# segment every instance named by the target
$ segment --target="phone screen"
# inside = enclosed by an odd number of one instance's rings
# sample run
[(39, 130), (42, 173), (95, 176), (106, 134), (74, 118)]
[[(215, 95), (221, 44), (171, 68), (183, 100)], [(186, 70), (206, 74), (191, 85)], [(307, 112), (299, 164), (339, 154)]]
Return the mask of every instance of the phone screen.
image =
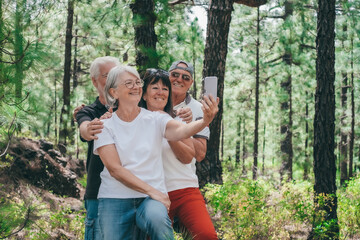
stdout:
[(217, 86), (218, 78), (215, 76), (204, 77), (204, 92), (203, 92), (205, 96), (207, 96), (212, 95), (214, 98), (215, 100), (217, 97)]

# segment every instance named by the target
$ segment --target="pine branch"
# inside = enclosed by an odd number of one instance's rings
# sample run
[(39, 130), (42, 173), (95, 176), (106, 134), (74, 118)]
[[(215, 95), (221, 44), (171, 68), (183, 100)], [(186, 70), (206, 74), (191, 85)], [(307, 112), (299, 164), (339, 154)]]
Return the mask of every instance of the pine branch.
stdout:
[(9, 238), (9, 237), (18, 233), (23, 229), (25, 228), (29, 221), (30, 220), (31, 206), (29, 206), (27, 210), (26, 217), (25, 216), (24, 222), (21, 228), (14, 232), (13, 232), (6, 236), (2, 237), (0, 237), (0, 239), (4, 239)]

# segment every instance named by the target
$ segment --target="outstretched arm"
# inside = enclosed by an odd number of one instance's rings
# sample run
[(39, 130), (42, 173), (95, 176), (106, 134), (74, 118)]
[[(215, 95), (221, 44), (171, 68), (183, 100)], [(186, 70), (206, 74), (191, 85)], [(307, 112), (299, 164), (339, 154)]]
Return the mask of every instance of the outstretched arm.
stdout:
[(215, 116), (218, 111), (218, 98), (217, 101), (210, 95), (210, 99), (204, 95), (204, 99), (200, 102), (202, 102), (202, 108), (204, 115), (202, 119), (192, 122), (188, 124), (184, 124), (174, 120), (171, 120), (167, 123), (165, 133), (165, 138), (171, 141), (176, 141), (191, 137), (204, 128), (209, 125)]
[(109, 144), (111, 145), (106, 145), (99, 148), (97, 150), (102, 161), (112, 177), (121, 182), (128, 187), (136, 191), (149, 195), (152, 199), (157, 200), (164, 204), (168, 210), (170, 206), (170, 201), (168, 196), (143, 181), (128, 170), (122, 166), (120, 159), (114, 144)]

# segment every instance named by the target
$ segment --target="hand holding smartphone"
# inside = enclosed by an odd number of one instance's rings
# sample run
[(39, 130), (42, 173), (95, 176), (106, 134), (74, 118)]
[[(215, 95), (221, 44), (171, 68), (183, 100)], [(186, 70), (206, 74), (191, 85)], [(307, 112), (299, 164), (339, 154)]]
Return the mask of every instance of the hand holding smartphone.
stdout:
[(215, 76), (207, 76), (209, 77), (205, 77), (203, 81), (203, 95), (207, 96), (212, 95), (215, 100), (217, 99), (217, 86), (218, 78)]

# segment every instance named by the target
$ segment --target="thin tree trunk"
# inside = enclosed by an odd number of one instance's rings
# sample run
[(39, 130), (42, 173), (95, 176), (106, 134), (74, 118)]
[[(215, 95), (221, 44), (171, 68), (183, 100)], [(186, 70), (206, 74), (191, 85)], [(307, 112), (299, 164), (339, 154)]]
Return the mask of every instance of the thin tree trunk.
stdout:
[[(337, 217), (336, 175), (336, 170), (334, 150), (335, 108), (335, 90), (334, 86), (335, 76), (335, 0), (318, 0), (317, 19), (317, 27), (316, 48), (317, 52), (316, 67), (316, 77), (317, 83), (315, 99), (314, 137), (314, 146), (313, 144), (315, 182), (314, 187), (315, 194), (314, 199), (316, 208), (313, 224), (313, 229), (325, 222), (330, 225), (326, 233), (329, 239), (339, 239), (339, 229)], [(319, 196), (325, 195), (325, 204), (318, 204)], [(325, 219), (315, 215), (323, 210), (327, 213), (322, 215)], [(314, 239), (314, 231), (309, 235), (309, 239)]]
[[(4, 88), (5, 84), (7, 81), (4, 76), (4, 64), (2, 63), (3, 57), (3, 53), (4, 52), (0, 51), (0, 108), (1, 106), (3, 101), (2, 100), (5, 96), (5, 92)], [(0, 48), (3, 48), (5, 44), (5, 28), (3, 16), (2, 2), (4, 1), (0, 0)]]
[(109, 31), (105, 31), (105, 40), (106, 38), (105, 42), (106, 40), (105, 45), (105, 56), (110, 56), (111, 54), (111, 41), (109, 40), (110, 36), (110, 32)]
[(23, 18), (24, 8), (26, 4), (26, 0), (17, 0), (16, 3), (15, 25), (15, 47), (14, 45), (15, 51), (15, 61), (16, 59), (15, 68), (16, 69), (15, 76), (15, 96), (17, 100), (18, 103), (20, 103), (22, 99), (23, 77), (24, 79), (24, 68), (23, 64), (24, 50), (23, 41), (24, 43), (23, 34)]
[(240, 165), (240, 146), (241, 130), (241, 118), (239, 117), (237, 124), (237, 136), (235, 152), (236, 163), (237, 167), (239, 163)]
[(340, 185), (343, 186), (348, 179), (348, 155), (347, 157), (348, 151), (347, 152), (348, 135), (346, 129), (345, 131), (346, 126), (346, 122), (347, 114), (346, 116), (347, 106), (347, 98), (348, 78), (346, 73), (342, 73), (342, 87), (341, 100), (342, 114), (340, 122), (341, 127), (340, 132), (340, 148), (339, 146), (340, 152)]
[[(281, 83), (282, 92), (287, 96), (281, 104), (281, 126), (280, 128), (282, 139), (280, 143), (281, 147), (281, 155), (282, 165), (280, 171), (281, 182), (283, 181), (285, 176), (287, 181), (292, 180), (292, 165), (293, 157), (292, 134), (292, 78), (291, 74), (292, 60), (292, 54), (289, 48), (286, 48), (283, 60), (288, 69), (287, 73), (287, 77)], [(285, 9), (284, 22), (289, 21), (293, 11), (293, 3), (290, 1), (285, 1)]]
[(262, 153), (263, 151), (262, 160), (262, 175), (265, 175), (265, 152), (266, 136), (265, 138), (266, 134), (266, 123), (264, 123), (264, 131), (263, 140)]
[(247, 154), (246, 143), (246, 130), (245, 125), (246, 121), (244, 116), (243, 125), (243, 147), (242, 152), (243, 150), (242, 159), (242, 176), (245, 177), (247, 176), (246, 168), (245, 165), (245, 161), (247, 157), (248, 152)]
[(55, 141), (55, 145), (57, 145), (58, 141), (58, 127), (57, 116), (58, 118), (57, 113), (57, 85), (56, 76), (54, 76), (54, 107), (55, 111), (54, 118), (54, 127)]
[[(347, 109), (347, 98), (348, 80), (348, 76), (346, 72), (342, 72), (342, 78), (341, 99), (341, 103), (342, 113), (340, 123), (340, 178), (340, 185), (343, 186), (348, 179), (348, 132), (344, 129), (346, 129)], [(347, 26), (345, 22), (342, 29), (344, 34), (344, 36), (347, 31)], [(344, 44), (345, 38), (343, 38), (341, 42), (342, 42), (342, 46), (344, 49)]]
[(220, 160), (223, 161), (224, 157), (223, 159), (224, 153), (224, 123), (222, 120), (221, 127), (221, 156)]
[(71, 52), (72, 48), (71, 44), (73, 36), (72, 33), (73, 24), (74, 6), (74, 0), (68, 0), (68, 8), (67, 23), (66, 30), (65, 49), (64, 66), (63, 89), (63, 105), (61, 111), (60, 120), (60, 124), (61, 128), (59, 134), (59, 141), (66, 145), (66, 141), (69, 136), (70, 132), (69, 126), (70, 114), (70, 90), (71, 68)]
[(260, 15), (259, 6), (257, 9), (257, 30), (256, 51), (256, 72), (255, 99), (255, 122), (254, 137), (254, 141), (253, 162), (253, 166), (252, 170), (253, 176), (253, 180), (257, 180), (258, 157), (258, 146), (259, 116), (259, 52), (260, 40), (259, 36), (260, 32)]
[(141, 74), (145, 72), (146, 69), (151, 67), (158, 68), (158, 58), (156, 53), (156, 49), (157, 37), (155, 31), (155, 26), (156, 16), (154, 12), (154, 6), (155, 8), (154, 0), (136, 0), (130, 5), (133, 15), (133, 24), (135, 32), (136, 63), (138, 69)]
[[(78, 85), (78, 67), (79, 65), (77, 57), (78, 49), (78, 28), (76, 28), (75, 31), (75, 36), (74, 51), (73, 68), (73, 91), (72, 91), (73, 93)], [(76, 25), (78, 21), (78, 17), (76, 14), (75, 19), (75, 23)]]
[(207, 183), (215, 183), (222, 184), (222, 167), (219, 158), (219, 145), (220, 133), (223, 110), (223, 98), (224, 84), (225, 68), (227, 53), (228, 37), (231, 19), (231, 14), (233, 10), (233, 0), (212, 0), (209, 7), (208, 18), (206, 43), (204, 53), (203, 77), (210, 76), (218, 76), (218, 96), (220, 100), (218, 113), (210, 125), (210, 137), (208, 144), (206, 156), (204, 160), (197, 164), (197, 174), (199, 178), (200, 187), (203, 186)]
[(306, 98), (305, 115), (306, 120), (305, 123), (305, 147), (304, 151), (305, 153), (304, 172), (303, 178), (304, 180), (308, 180), (309, 178), (309, 174), (310, 160), (308, 151), (309, 133), (309, 126), (308, 121), (309, 113), (308, 94), (307, 90), (305, 93)]
[(355, 110), (354, 93), (355, 89), (354, 80), (354, 66), (353, 55), (354, 51), (353, 46), (353, 38), (351, 38), (351, 130), (350, 137), (349, 156), (349, 178), (352, 178), (353, 176), (353, 157), (354, 147), (355, 129)]

